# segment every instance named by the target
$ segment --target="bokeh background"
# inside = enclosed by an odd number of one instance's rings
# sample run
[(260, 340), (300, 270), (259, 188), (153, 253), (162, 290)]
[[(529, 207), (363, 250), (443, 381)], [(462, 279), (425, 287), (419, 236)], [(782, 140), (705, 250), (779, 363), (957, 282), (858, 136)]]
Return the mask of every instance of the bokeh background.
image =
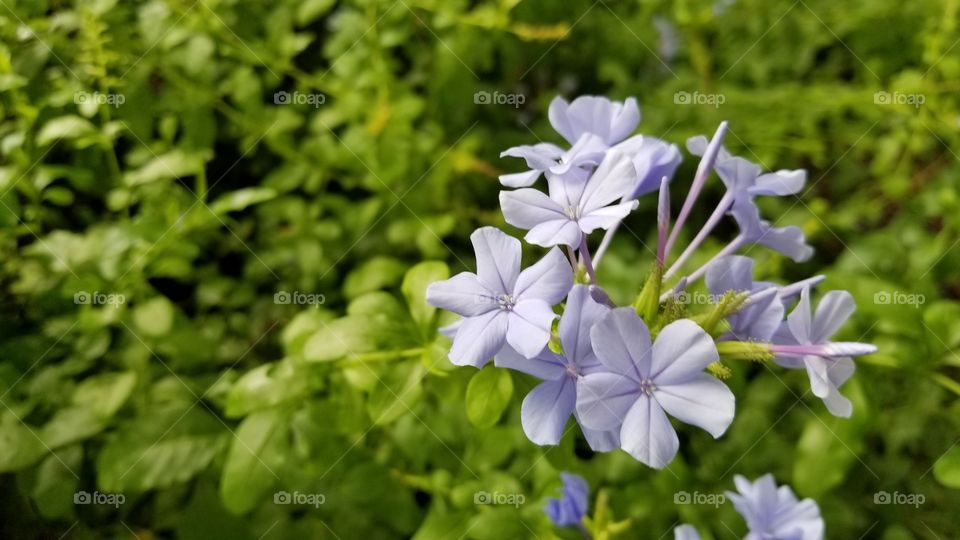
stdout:
[[(730, 505), (682, 504), (682, 493), (717, 494), (733, 487), (732, 476), (770, 473), (821, 504), (829, 538), (944, 539), (960, 537), (960, 355), (960, 102), (960, 4), (955, 0), (833, 2), (829, 0), (499, 0), (280, 0), (266, 3), (237, 0), (0, 0), (0, 531), (3, 538), (544, 538), (577, 538), (576, 531), (553, 530), (540, 509), (559, 486), (558, 471), (576, 471), (606, 493), (614, 518), (632, 520), (624, 538), (670, 538), (673, 524), (690, 521), (714, 539), (741, 537), (745, 527)], [(679, 143), (729, 120), (728, 148), (771, 169), (808, 168), (808, 189), (764, 209), (777, 223), (801, 225), (817, 252), (800, 266), (762, 249), (753, 249), (761, 276), (785, 282), (824, 272), (828, 288), (850, 289), (860, 308), (840, 338), (875, 342), (881, 353), (860, 359), (857, 374), (843, 389), (856, 403), (852, 419), (833, 419), (809, 392), (805, 374), (742, 364), (728, 382), (738, 396), (737, 419), (720, 441), (694, 428), (681, 430), (681, 453), (666, 471), (654, 472), (620, 452), (594, 456), (574, 429), (558, 448), (539, 448), (524, 439), (518, 405), (535, 382), (523, 375), (486, 376), (467, 390), (476, 370), (450, 366), (436, 313), (421, 298), (426, 282), (473, 267), (468, 234), (480, 225), (505, 226), (497, 204), (497, 174), (521, 170), (521, 162), (497, 157), (509, 145), (558, 140), (545, 118), (550, 99), (585, 94), (639, 98), (643, 114), (640, 132)], [(628, 302), (649, 270), (655, 215), (646, 199), (619, 234), (599, 272), (616, 300)], [(673, 184), (677, 194), (688, 184), (697, 161), (687, 156)], [(478, 493), (513, 495), (514, 504), (479, 504)], [(701, 199), (716, 200), (721, 192), (715, 180)]]

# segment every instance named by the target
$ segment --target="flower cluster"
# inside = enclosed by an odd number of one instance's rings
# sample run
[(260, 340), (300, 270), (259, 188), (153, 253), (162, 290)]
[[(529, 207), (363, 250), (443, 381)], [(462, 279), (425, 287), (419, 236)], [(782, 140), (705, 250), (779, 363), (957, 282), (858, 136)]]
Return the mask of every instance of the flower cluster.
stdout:
[[(798, 169), (764, 173), (760, 166), (730, 153), (721, 145), (728, 127), (723, 122), (711, 139), (701, 136), (686, 141), (689, 152), (702, 157), (677, 218), (672, 224), (669, 185), (682, 157), (676, 146), (651, 137), (632, 135), (641, 117), (634, 98), (621, 103), (587, 95), (569, 103), (557, 97), (549, 107), (550, 123), (571, 146), (567, 149), (547, 143), (510, 148), (502, 155), (523, 158), (529, 170), (501, 176), (502, 185), (517, 189), (500, 191), (500, 203), (506, 223), (527, 231), (525, 241), (550, 250), (541, 260), (521, 271), (521, 242), (494, 227), (481, 227), (470, 236), (476, 253), (477, 273), (464, 272), (427, 288), (428, 302), (463, 317), (442, 331), (454, 341), (449, 356), (454, 364), (481, 367), (493, 358), (496, 366), (517, 370), (543, 380), (522, 400), (521, 417), (524, 432), (536, 445), (558, 444), (572, 415), (594, 451), (622, 449), (650, 467), (664, 468), (678, 452), (679, 439), (668, 417), (702, 428), (716, 438), (725, 432), (735, 416), (735, 396), (722, 380), (730, 372), (729, 361), (764, 360), (787, 369), (806, 369), (813, 394), (823, 400), (831, 414), (849, 417), (852, 403), (837, 390), (854, 372), (853, 356), (875, 352), (873, 345), (829, 341), (854, 311), (853, 298), (845, 291), (828, 292), (813, 311), (810, 290), (824, 279), (819, 276), (788, 285), (753, 280), (753, 260), (736, 252), (759, 244), (801, 262), (813, 253), (798, 227), (777, 227), (762, 218), (755, 199), (796, 194), (803, 188), (807, 173)], [(600, 286), (596, 270), (621, 221), (638, 206), (637, 198), (658, 191), (657, 252), (646, 283), (631, 306), (617, 307)], [(714, 210), (672, 263), (667, 264), (703, 187), (714, 171), (727, 189)], [(687, 273), (686, 263), (728, 214), (741, 231), (703, 265)], [(691, 313), (681, 296), (703, 278), (712, 303), (698, 313)], [(588, 239), (598, 229), (607, 231), (592, 256)], [(531, 188), (543, 176), (547, 191)]]
[[(732, 501), (736, 510), (746, 521), (749, 531), (744, 540), (823, 540), (825, 526), (817, 503), (811, 499), (798, 500), (792, 489), (786, 485), (778, 487), (772, 474), (766, 474), (752, 483), (741, 475), (735, 476), (735, 482), (738, 492), (726, 492), (726, 496)], [(674, 530), (675, 540), (700, 540), (700, 535), (693, 526), (684, 524)]]

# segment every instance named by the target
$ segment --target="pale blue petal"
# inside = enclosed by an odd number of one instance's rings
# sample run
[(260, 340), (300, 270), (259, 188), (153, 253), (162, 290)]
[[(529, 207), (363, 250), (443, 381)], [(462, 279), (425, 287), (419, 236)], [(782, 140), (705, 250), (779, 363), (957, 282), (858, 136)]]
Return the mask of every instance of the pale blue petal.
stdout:
[(579, 227), (584, 233), (588, 234), (597, 229), (607, 229), (624, 219), (631, 212), (636, 209), (639, 203), (635, 199), (631, 201), (594, 210), (583, 216), (578, 220)]
[(509, 321), (506, 338), (511, 347), (527, 358), (532, 358), (541, 352), (549, 340), (552, 323), (557, 316), (546, 302), (536, 299), (528, 299), (517, 302), (511, 310), (507, 312)]
[(654, 396), (663, 409), (670, 415), (685, 423), (699, 427), (707, 431), (715, 438), (720, 437), (733, 421), (735, 409), (735, 397), (725, 384), (711, 375), (702, 372), (691, 380), (682, 384), (672, 385), (658, 384)]
[(770, 173), (763, 174), (756, 178), (754, 186), (748, 189), (751, 195), (781, 196), (794, 194), (798, 193), (803, 187), (806, 182), (806, 170), (780, 170)]
[(561, 245), (565, 245), (574, 247), (579, 246), (583, 234), (577, 222), (566, 218), (542, 222), (529, 230), (524, 238), (529, 243), (545, 247), (551, 247)]
[(619, 428), (633, 403), (642, 395), (637, 382), (617, 374), (608, 372), (598, 372), (579, 377), (577, 385), (577, 413), (581, 424), (587, 428), (604, 431)]
[(541, 299), (551, 306), (560, 303), (568, 294), (573, 286), (573, 271), (568, 260), (559, 249), (553, 248), (539, 261), (521, 272), (517, 280), (514, 295), (517, 302), (527, 299)]
[(793, 310), (787, 317), (787, 324), (796, 342), (800, 344), (810, 344), (812, 335), (812, 319), (809, 288), (804, 288), (801, 293), (800, 300)]
[(500, 310), (494, 310), (479, 316), (465, 318), (455, 336), (449, 356), (450, 360), (456, 365), (482, 367), (502, 349), (505, 343), (508, 323), (506, 313)]
[(748, 257), (735, 255), (720, 258), (709, 266), (705, 275), (705, 281), (710, 292), (718, 297), (731, 290), (736, 291), (751, 291), (753, 284), (753, 260)]
[(480, 315), (497, 308), (495, 293), (482, 285), (475, 274), (467, 272), (463, 272), (446, 280), (432, 283), (427, 287), (426, 294), (427, 302), (433, 306), (453, 312), (466, 317)]
[(668, 325), (662, 329), (652, 347), (651, 362), (651, 377), (658, 386), (683, 383), (692, 380), (711, 363), (720, 358), (713, 340), (700, 326), (688, 319), (680, 319)]
[(636, 183), (636, 172), (632, 162), (626, 155), (615, 151), (609, 151), (587, 183), (579, 203), (581, 215), (589, 214), (623, 197)]
[(641, 395), (627, 413), (621, 428), (621, 441), (622, 449), (641, 462), (656, 469), (663, 469), (675, 456), (679, 447), (679, 441), (676, 433), (664, 411), (655, 400), (645, 395)]
[(543, 171), (535, 170), (530, 170), (523, 172), (500, 175), (499, 180), (502, 185), (515, 188), (523, 187), (527, 187), (534, 184), (541, 175)]
[(632, 378), (638, 382), (650, 375), (651, 365), (650, 353), (651, 347), (649, 330), (631, 306), (612, 310), (591, 328), (591, 340), (594, 351), (602, 364), (615, 373)]
[(545, 348), (538, 354), (531, 358), (526, 358), (508, 345), (504, 347), (495, 357), (495, 366), (510, 369), (528, 374), (543, 380), (555, 380), (566, 376), (566, 365), (562, 357)]
[(575, 381), (567, 376), (560, 379), (544, 382), (533, 389), (524, 399), (521, 408), (521, 420), (523, 429), (530, 441), (538, 445), (555, 445), (560, 443), (567, 422), (574, 410), (576, 401)]
[(592, 297), (589, 287), (585, 285), (574, 285), (568, 296), (563, 315), (559, 323), (558, 332), (565, 355), (574, 365), (593, 364), (597, 362), (594, 354), (590, 337), (590, 330), (596, 324), (609, 312), (609, 308), (596, 302)]
[(701, 540), (701, 537), (697, 531), (692, 525), (685, 524), (679, 526), (674, 529), (674, 540)]
[(531, 188), (525, 188), (512, 191), (501, 191), (499, 197), (502, 210), (506, 222), (519, 228), (529, 230), (539, 224), (553, 220), (570, 220), (559, 205), (542, 192)]
[(481, 284), (491, 291), (500, 294), (510, 294), (513, 290), (520, 271), (521, 247), (520, 241), (508, 235), (494, 227), (482, 227), (471, 233), (471, 239), (476, 254), (477, 264), (477, 275)]
[(810, 337), (813, 343), (823, 343), (828, 341), (850, 317), (856, 309), (855, 302), (851, 294), (846, 291), (828, 291), (819, 302), (813, 318)]

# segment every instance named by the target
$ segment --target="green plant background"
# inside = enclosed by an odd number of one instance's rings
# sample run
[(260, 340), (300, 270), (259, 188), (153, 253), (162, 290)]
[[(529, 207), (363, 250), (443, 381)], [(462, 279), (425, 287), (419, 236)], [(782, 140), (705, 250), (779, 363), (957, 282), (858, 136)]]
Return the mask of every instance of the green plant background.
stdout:
[[(0, 4), (0, 405), (0, 535), (6, 538), (463, 538), (575, 538), (576, 531), (553, 530), (540, 510), (564, 470), (578, 472), (607, 493), (615, 519), (631, 519), (625, 538), (661, 538), (678, 522), (695, 523), (709, 539), (741, 536), (745, 526), (730, 506), (674, 505), (676, 492), (719, 493), (732, 487), (732, 475), (769, 472), (821, 504), (829, 538), (959, 538), (960, 439), (960, 199), (957, 192), (960, 133), (960, 2), (944, 1), (702, 0), (666, 1), (242, 0), (3, 0)], [(759, 274), (785, 281), (825, 272), (825, 287), (850, 289), (860, 307), (840, 338), (875, 342), (881, 353), (864, 358), (846, 390), (857, 408), (851, 420), (833, 419), (809, 392), (803, 373), (739, 365), (729, 383), (738, 397), (737, 418), (723, 439), (682, 428), (680, 454), (667, 471), (654, 472), (621, 453), (592, 455), (574, 429), (553, 449), (528, 443), (519, 425), (519, 404), (535, 382), (525, 375), (452, 367), (444, 356), (449, 343), (435, 334), (440, 315), (423, 302), (425, 283), (473, 267), (468, 234), (481, 225), (505, 226), (497, 205), (497, 173), (520, 170), (521, 162), (497, 158), (508, 145), (557, 140), (545, 117), (554, 95), (638, 96), (644, 115), (640, 131), (678, 143), (730, 120), (729, 148), (772, 169), (805, 167), (810, 172), (807, 192), (765, 208), (778, 222), (801, 225), (818, 252), (802, 266), (755, 248)], [(599, 273), (616, 300), (628, 301), (648, 272), (655, 215), (646, 199), (616, 240)], [(73, 504), (79, 491), (124, 494), (122, 506)], [(473, 504), (477, 492), (524, 494), (519, 506)], [(479, 91), (523, 95), (520, 107), (474, 103)], [(325, 96), (323, 105), (273, 103), (279, 90)], [(274, 504), (281, 491), (324, 495), (318, 506)], [(680, 91), (725, 96), (721, 106), (675, 104)], [(921, 506), (874, 504), (878, 492), (923, 495)], [(925, 97), (922, 105), (877, 103), (882, 91)], [(322, 305), (278, 304), (275, 294), (296, 291)], [(679, 194), (696, 166), (688, 156), (673, 186)], [(913, 295), (919, 305), (884, 303), (879, 295)], [(95, 94), (123, 97), (124, 104), (98, 103)], [(719, 197), (715, 182), (704, 198)]]

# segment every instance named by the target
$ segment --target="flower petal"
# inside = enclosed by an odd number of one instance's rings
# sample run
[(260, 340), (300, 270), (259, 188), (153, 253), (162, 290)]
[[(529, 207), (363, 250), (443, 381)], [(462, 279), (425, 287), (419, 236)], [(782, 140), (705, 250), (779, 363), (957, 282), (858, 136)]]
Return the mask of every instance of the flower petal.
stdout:
[(568, 296), (563, 315), (559, 323), (558, 332), (565, 355), (571, 362), (580, 367), (584, 364), (591, 364), (596, 363), (590, 337), (590, 330), (597, 323), (609, 312), (609, 308), (595, 301), (588, 286), (584, 285), (574, 285)]
[(542, 143), (534, 145), (524, 145), (513, 147), (501, 152), (500, 157), (515, 157), (524, 159), (528, 167), (535, 170), (543, 171), (554, 165), (564, 152), (560, 147), (549, 143)]
[(753, 260), (745, 256), (733, 255), (720, 258), (709, 266), (705, 275), (705, 281), (710, 292), (717, 297), (729, 291), (751, 291), (753, 284)]
[(536, 299), (528, 299), (516, 303), (508, 313), (509, 322), (506, 335), (507, 341), (517, 352), (528, 358), (532, 358), (541, 352), (549, 341), (552, 322), (557, 316), (546, 302)]
[(640, 389), (637, 382), (617, 374), (608, 372), (596, 372), (579, 378), (577, 384), (577, 414), (582, 425), (588, 428), (603, 431), (619, 428), (631, 407), (641, 394)]
[(602, 364), (615, 373), (632, 378), (638, 382), (651, 374), (651, 345), (649, 332), (645, 324), (631, 307), (613, 309), (592, 327), (590, 334), (594, 351)]
[(496, 367), (506, 368), (528, 374), (543, 380), (556, 380), (566, 375), (566, 367), (562, 357), (545, 348), (538, 354), (531, 358), (526, 358), (509, 346), (505, 346), (494, 358)]
[(797, 343), (803, 344), (807, 344), (811, 343), (812, 333), (812, 319), (810, 301), (810, 292), (809, 288), (804, 288), (801, 293), (800, 300), (793, 310), (787, 317), (787, 325)]
[(573, 286), (573, 272), (569, 262), (559, 249), (553, 248), (539, 261), (521, 272), (517, 280), (515, 289), (513, 293), (516, 300), (521, 301), (525, 299), (541, 299), (551, 306), (559, 303), (567, 296)]
[(664, 411), (655, 400), (645, 395), (641, 396), (628, 412), (621, 428), (621, 440), (622, 448), (636, 459), (649, 466), (658, 469), (664, 468), (675, 456), (679, 447), (679, 441), (676, 433)]
[(494, 227), (482, 227), (471, 233), (471, 239), (476, 253), (477, 265), (477, 275), (480, 282), (491, 291), (498, 294), (510, 294), (513, 290), (520, 271), (521, 249), (520, 241), (508, 235)]
[(463, 272), (445, 280), (432, 283), (427, 287), (426, 294), (427, 302), (432, 305), (467, 317), (480, 315), (497, 308), (493, 292), (481, 284), (476, 275), (468, 272)]
[(619, 427), (609, 430), (595, 430), (587, 427), (580, 421), (579, 417), (575, 412), (575, 418), (579, 424), (584, 437), (592, 450), (596, 452), (610, 452), (620, 447)]
[(762, 235), (756, 241), (756, 243), (765, 246), (791, 258), (794, 262), (803, 262), (807, 260), (812, 256), (814, 251), (812, 247), (806, 243), (805, 237), (801, 229), (795, 226), (779, 227), (780, 228), (770, 227), (768, 222), (764, 221), (760, 225), (766, 228)]
[(610, 150), (588, 181), (580, 200), (579, 207), (582, 215), (589, 214), (621, 198), (631, 190), (636, 184), (636, 171), (630, 158), (621, 152)]
[(695, 528), (691, 525), (687, 524), (683, 524), (674, 529), (674, 540), (701, 540), (701, 537)]
[(542, 192), (531, 188), (525, 188), (512, 191), (501, 191), (499, 196), (502, 209), (506, 222), (522, 229), (530, 229), (543, 222), (560, 219), (569, 219), (558, 204)]
[(704, 373), (687, 382), (676, 385), (658, 385), (654, 397), (668, 414), (685, 423), (697, 426), (707, 431), (715, 438), (720, 437), (733, 421), (735, 409), (735, 397), (726, 385), (711, 375)]
[(455, 365), (481, 367), (497, 354), (505, 344), (508, 320), (505, 312), (498, 310), (494, 310), (478, 316), (465, 318), (460, 326), (454, 339), (449, 358)]
[(711, 363), (720, 358), (713, 340), (700, 326), (688, 319), (682, 319), (671, 323), (662, 329), (652, 347), (651, 360), (651, 378), (658, 386), (682, 383), (693, 379)]
[(770, 173), (763, 174), (756, 178), (754, 186), (749, 189), (751, 195), (783, 196), (798, 193), (803, 187), (806, 182), (806, 170), (781, 170)]
[(543, 171), (535, 170), (528, 170), (530, 171), (500, 175), (499, 180), (502, 185), (515, 188), (523, 187), (527, 187), (534, 184), (541, 175)]
[(829, 340), (840, 328), (854, 312), (856, 308), (854, 299), (848, 291), (829, 291), (821, 299), (814, 314), (810, 336), (813, 343), (823, 343)]
[(521, 408), (521, 420), (524, 431), (530, 441), (538, 445), (554, 445), (559, 444), (567, 422), (574, 410), (576, 401), (575, 381), (569, 377), (563, 377), (559, 380), (543, 382), (532, 390), (523, 400)]
[(530, 243), (544, 247), (551, 247), (559, 245), (575, 246), (579, 246), (583, 234), (576, 222), (565, 217), (564, 218), (545, 222), (535, 226), (525, 235), (525, 240)]
[(636, 199), (627, 202), (597, 209), (585, 215), (578, 220), (579, 227), (584, 233), (588, 234), (597, 229), (607, 229), (620, 221), (638, 207), (639, 203)]

